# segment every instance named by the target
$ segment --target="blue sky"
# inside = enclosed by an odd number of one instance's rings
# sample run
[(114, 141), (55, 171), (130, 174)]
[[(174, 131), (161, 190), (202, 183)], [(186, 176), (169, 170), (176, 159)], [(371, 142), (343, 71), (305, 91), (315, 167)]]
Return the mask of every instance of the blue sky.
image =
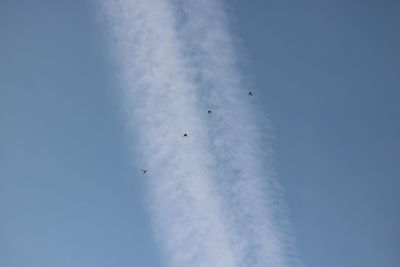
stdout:
[(399, 20), (396, 14), (400, 6), (394, 1), (305, 1), (301, 2), (285, 1), (252, 2), (241, 5), (237, 0), (235, 7), (237, 29), (250, 56), (251, 68), (256, 85), (262, 88), (262, 96), (266, 112), (271, 119), (275, 129), (275, 165), (286, 194), (302, 257), (309, 266), (398, 266), (400, 259), (396, 252), (399, 247), (399, 212), (398, 190), (399, 186), (399, 125), (396, 121), (399, 115), (398, 101), (399, 97)]
[[(228, 15), (247, 61), (241, 71), (247, 75), (256, 95), (254, 112), (263, 117), (268, 117), (273, 127), (274, 166), (284, 190), (300, 256), (306, 266), (396, 266), (400, 265), (399, 248), (399, 156), (399, 74), (399, 31), (398, 4), (393, 1), (267, 1), (231, 1)], [(94, 2), (88, 1), (0, 1), (0, 12), (0, 151), (0, 266), (162, 266), (159, 248), (153, 239), (149, 213), (143, 194), (143, 177), (138, 172), (131, 151), (132, 142), (126, 128), (119, 86), (115, 83), (116, 69), (110, 53), (110, 41), (105, 22)]]

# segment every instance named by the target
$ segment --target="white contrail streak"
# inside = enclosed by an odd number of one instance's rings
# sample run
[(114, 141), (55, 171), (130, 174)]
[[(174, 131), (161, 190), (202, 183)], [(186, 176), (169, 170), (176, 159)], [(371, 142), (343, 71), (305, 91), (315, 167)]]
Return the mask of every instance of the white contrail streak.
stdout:
[[(156, 237), (170, 266), (179, 267), (197, 266), (212, 267), (270, 266), (275, 267), (289, 266), (296, 258), (291, 247), (290, 232), (283, 207), (280, 201), (280, 190), (271, 171), (266, 165), (267, 156), (263, 151), (266, 147), (262, 129), (251, 113), (247, 91), (243, 86), (237, 66), (237, 58), (222, 2), (217, 0), (107, 0), (103, 7), (109, 18), (115, 42), (114, 47), (122, 73), (121, 78), (125, 91), (126, 105), (134, 116), (129, 123), (136, 132), (136, 153), (141, 165), (149, 168), (148, 197), (152, 212)], [(213, 110), (212, 116), (207, 115), (208, 108)], [(183, 138), (184, 133), (188, 133), (188, 138)]]

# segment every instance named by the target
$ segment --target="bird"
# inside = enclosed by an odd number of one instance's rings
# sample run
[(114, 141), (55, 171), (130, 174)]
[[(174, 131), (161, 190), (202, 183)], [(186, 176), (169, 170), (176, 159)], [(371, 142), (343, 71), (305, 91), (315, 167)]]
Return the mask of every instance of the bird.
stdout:
[(252, 92), (250, 91), (249, 90), (248, 96), (252, 96)]
[(208, 114), (211, 115), (211, 110), (208, 110)]
[(185, 138), (189, 137), (188, 136), (186, 133), (182, 136)]
[(148, 170), (143, 169), (139, 169), (142, 171), (142, 174), (145, 174)]

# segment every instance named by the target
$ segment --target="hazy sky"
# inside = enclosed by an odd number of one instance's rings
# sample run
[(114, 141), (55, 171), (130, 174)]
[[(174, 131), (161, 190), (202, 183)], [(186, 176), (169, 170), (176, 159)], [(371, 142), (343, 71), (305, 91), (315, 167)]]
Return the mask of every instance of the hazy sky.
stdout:
[[(274, 165), (285, 194), (300, 256), (305, 265), (310, 267), (399, 266), (399, 212), (400, 144), (399, 107), (400, 31), (399, 5), (394, 1), (282, 1), (225, 1), (232, 29), (240, 43), (240, 52), (247, 61), (242, 70), (255, 94), (255, 111), (261, 117), (268, 117), (273, 127)], [(104, 20), (94, 1), (13, 1), (1, 0), (0, 8), (0, 266), (16, 267), (25, 266), (161, 266), (159, 249), (153, 240), (147, 206), (144, 200), (142, 177), (134, 163), (122, 108), (122, 98), (115, 80), (117, 70), (110, 54), (110, 40)]]

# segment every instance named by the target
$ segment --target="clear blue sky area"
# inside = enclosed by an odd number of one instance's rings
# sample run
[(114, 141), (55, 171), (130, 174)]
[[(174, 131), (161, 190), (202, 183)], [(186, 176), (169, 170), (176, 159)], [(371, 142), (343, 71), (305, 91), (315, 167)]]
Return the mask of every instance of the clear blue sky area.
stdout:
[(400, 141), (399, 107), (400, 87), (400, 4), (396, 1), (277, 1), (235, 1), (234, 9), (236, 30), (243, 42), (251, 62), (251, 71), (261, 100), (275, 128), (275, 165), (286, 194), (297, 236), (300, 253), (306, 265), (311, 267), (326, 266), (400, 266), (400, 230), (400, 197)]
[[(240, 39), (248, 60), (243, 71), (250, 76), (260, 115), (269, 117), (274, 128), (275, 166), (287, 200), (301, 258), (307, 267), (395, 267), (400, 266), (400, 196), (400, 126), (399, 122), (400, 72), (400, 4), (395, 1), (285, 1), (235, 1), (228, 1), (235, 34)], [(111, 62), (105, 25), (92, 1), (21, 1), (1, 0), (0, 5), (0, 266), (15, 267), (160, 266), (158, 249), (154, 243), (141, 187), (141, 176), (133, 162), (124, 124), (118, 87), (115, 83), (114, 66)]]

